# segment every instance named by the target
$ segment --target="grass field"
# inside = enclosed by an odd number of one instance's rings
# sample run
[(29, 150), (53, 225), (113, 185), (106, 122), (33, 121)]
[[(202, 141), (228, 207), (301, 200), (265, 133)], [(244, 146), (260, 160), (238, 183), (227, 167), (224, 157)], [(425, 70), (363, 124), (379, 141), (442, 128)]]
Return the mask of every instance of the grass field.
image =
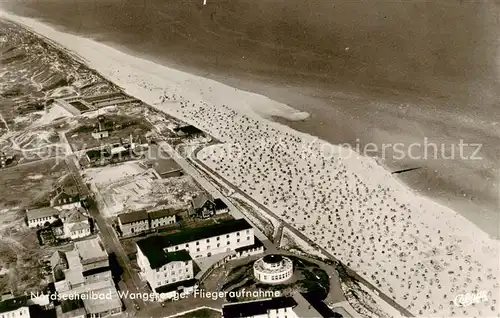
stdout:
[[(56, 185), (59, 185), (67, 179), (69, 172), (64, 162), (57, 163), (55, 159), (40, 161), (5, 169), (0, 170), (0, 194), (3, 198), (0, 202), (0, 211), (7, 208), (16, 208), (20, 209), (26, 207), (43, 205), (48, 203), (50, 193)], [(66, 186), (68, 190), (75, 186), (70, 181)]]

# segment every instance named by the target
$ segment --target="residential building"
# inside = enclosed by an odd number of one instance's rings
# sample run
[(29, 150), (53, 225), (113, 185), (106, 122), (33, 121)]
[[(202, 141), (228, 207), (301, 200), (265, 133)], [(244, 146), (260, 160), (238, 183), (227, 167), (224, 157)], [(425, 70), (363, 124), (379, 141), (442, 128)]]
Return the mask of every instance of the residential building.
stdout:
[(150, 211), (149, 210), (148, 215), (150, 222), (150, 228), (152, 229), (161, 227), (175, 224), (177, 220), (177, 214), (181, 212), (180, 210), (168, 209), (157, 209), (159, 210)]
[(254, 232), (252, 226), (244, 219), (227, 221), (204, 227), (191, 229), (186, 229), (181, 232), (164, 236), (156, 235), (137, 241), (137, 261), (141, 270), (140, 275), (147, 280), (153, 291), (165, 290), (171, 287), (163, 287), (181, 281), (194, 278), (193, 265), (193, 259), (215, 255), (233, 251), (241, 247), (254, 245)]
[(0, 302), (0, 318), (23, 318), (30, 317), (29, 307), (27, 303), (28, 300), (26, 296), (16, 297), (12, 297), (14, 296), (10, 295), (2, 295)]
[(143, 210), (126, 213), (119, 215), (118, 219), (118, 223), (123, 236), (130, 236), (139, 234), (143, 232), (158, 228), (172, 225), (177, 222), (177, 215), (183, 212), (183, 210), (179, 210), (161, 207), (149, 211)]
[(33, 228), (41, 227), (52, 223), (56, 221), (59, 217), (60, 211), (52, 207), (44, 207), (36, 209), (30, 209), (26, 210), (26, 219), (28, 227)]
[(149, 217), (147, 211), (143, 210), (120, 214), (118, 220), (119, 226), (123, 236), (128, 236), (138, 234), (145, 231), (149, 230), (150, 226), (149, 225)]
[[(87, 317), (102, 317), (122, 311), (122, 304), (113, 281), (108, 256), (102, 244), (98, 238), (94, 238), (75, 242), (74, 250), (64, 253), (67, 264), (67, 269), (61, 269), (63, 279), (55, 282), (55, 288), (58, 294), (64, 298), (70, 295), (95, 294), (102, 294), (107, 297), (81, 297)], [(62, 255), (53, 256), (55, 264)], [(54, 272), (54, 276), (59, 275)]]
[(195, 197), (191, 200), (190, 215), (194, 216), (194, 215), (198, 216), (202, 218), (208, 218), (214, 215), (215, 215), (215, 206), (214, 202), (210, 200), (208, 196), (204, 193)]
[(137, 260), (138, 264), (141, 269), (141, 276), (146, 280), (147, 280), (152, 290), (156, 290), (158, 287), (194, 278), (193, 265), (192, 258), (186, 250), (168, 253), (160, 250), (160, 252), (156, 246), (151, 246), (149, 240), (143, 240), (136, 243), (138, 247), (137, 254)]
[(66, 192), (62, 190), (57, 190), (56, 195), (52, 198), (50, 202), (50, 206), (60, 211), (65, 210), (78, 209), (82, 207), (80, 196), (77, 194), (69, 194)]
[(63, 226), (63, 237), (74, 239), (85, 237), (91, 234), (91, 231), (88, 217), (86, 217), (78, 208), (73, 210), (63, 210), (59, 217), (62, 222)]
[(216, 214), (220, 214), (229, 213), (229, 208), (226, 204), (226, 203), (221, 200), (223, 199), (217, 198), (213, 201), (213, 202), (215, 206), (215, 212)]
[(114, 286), (92, 291), (97, 294), (105, 295), (105, 297), (86, 297), (83, 301), (85, 309), (87, 313), (87, 317), (94, 318), (107, 317), (122, 312), (123, 308), (122, 302), (115, 287)]

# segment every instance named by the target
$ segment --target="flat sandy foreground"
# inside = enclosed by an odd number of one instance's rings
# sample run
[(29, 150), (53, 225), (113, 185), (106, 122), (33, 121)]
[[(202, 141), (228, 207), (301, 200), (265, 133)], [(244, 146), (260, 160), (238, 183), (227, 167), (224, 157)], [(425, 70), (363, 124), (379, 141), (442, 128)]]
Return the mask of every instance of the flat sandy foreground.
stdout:
[[(206, 155), (204, 161), (224, 177), (295, 226), (417, 316), (499, 316), (499, 242), (491, 239), (473, 224), (453, 211), (415, 194), (400, 183), (372, 159), (358, 156), (346, 149), (326, 144), (313, 137), (269, 121), (259, 116), (276, 115), (289, 118), (303, 118), (307, 115), (262, 96), (234, 89), (216, 82), (171, 69), (123, 53), (102, 44), (73, 35), (63, 33), (34, 20), (8, 15), (10, 19), (23, 24), (77, 54), (87, 65), (126, 90), (130, 94), (170, 114), (195, 125), (227, 143), (223, 146), (214, 146), (201, 152)], [(477, 297), (474, 304), (459, 307), (454, 300), (467, 293), (485, 297)], [(162, 94), (171, 98), (166, 102), (160, 102)], [(0, 18), (8, 16), (0, 12)]]

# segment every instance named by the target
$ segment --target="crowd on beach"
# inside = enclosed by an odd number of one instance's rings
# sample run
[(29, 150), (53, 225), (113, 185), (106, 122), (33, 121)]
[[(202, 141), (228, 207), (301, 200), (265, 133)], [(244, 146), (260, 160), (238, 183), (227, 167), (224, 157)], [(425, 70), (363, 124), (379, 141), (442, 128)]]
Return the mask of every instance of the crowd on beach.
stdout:
[[(286, 128), (237, 111), (226, 105), (219, 106), (183, 100), (183, 96), (170, 96), (163, 99), (179, 102), (176, 109), (169, 103), (169, 110), (226, 143), (205, 148), (198, 156), (215, 171), (246, 193), (266, 206), (368, 280), (415, 315), (476, 316), (497, 316), (498, 308), (498, 244), (452, 211), (429, 200), (418, 196), (395, 180), (372, 159), (344, 154), (350, 150), (331, 147), (326, 151), (323, 142), (297, 134)], [(457, 295), (485, 291), (489, 299), (464, 307), (455, 301)]]

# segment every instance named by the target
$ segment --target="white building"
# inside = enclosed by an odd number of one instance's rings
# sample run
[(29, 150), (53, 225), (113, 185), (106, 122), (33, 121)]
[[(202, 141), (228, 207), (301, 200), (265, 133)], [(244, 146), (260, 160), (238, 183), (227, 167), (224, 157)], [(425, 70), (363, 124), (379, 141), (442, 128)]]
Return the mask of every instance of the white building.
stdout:
[(141, 276), (147, 281), (153, 291), (162, 286), (187, 280), (194, 279), (193, 262), (188, 252), (184, 250), (168, 253), (162, 251), (158, 251), (158, 247), (149, 245), (151, 242), (147, 240), (137, 241), (138, 248), (137, 251), (137, 260), (138, 264), (141, 269)]
[(150, 222), (150, 227), (151, 229), (158, 228), (175, 224), (177, 220), (177, 219), (176, 215), (181, 212), (181, 211), (170, 209), (158, 209), (160, 210), (148, 211), (148, 214)]
[(143, 210), (135, 211), (122, 214), (118, 215), (118, 223), (123, 236), (129, 236), (139, 234), (142, 232), (149, 230), (150, 226), (149, 225), (149, 217), (147, 211)]
[(222, 308), (222, 318), (322, 318), (320, 317), (329, 318), (342, 316), (330, 310), (326, 305), (321, 306), (321, 300), (315, 300), (311, 302), (304, 297), (301, 293), (295, 292), (292, 296), (271, 298), (242, 302), (225, 304)]
[(84, 299), (85, 312), (92, 317), (103, 317), (115, 313), (121, 312), (122, 304), (113, 281), (108, 255), (103, 246), (98, 238), (90, 239), (76, 242), (74, 250), (65, 253), (65, 257), (67, 264), (67, 268), (62, 270), (63, 275), (63, 279), (55, 282), (55, 288), (60, 297), (67, 297), (91, 293), (96, 294), (111, 295), (111, 298), (99, 299)]
[(73, 239), (82, 238), (90, 235), (91, 233), (89, 221), (87, 217), (82, 214), (79, 210), (75, 209), (73, 210), (63, 210), (60, 215), (60, 218), (63, 223), (63, 227), (64, 237)]
[(215, 224), (211, 226), (187, 230), (186, 233), (183, 232), (163, 237), (169, 245), (164, 247), (166, 251), (171, 252), (186, 249), (193, 259), (204, 257), (208, 257), (217, 254), (234, 251), (239, 248), (254, 245), (254, 232), (252, 227), (245, 219), (238, 219)]
[(165, 236), (153, 236), (137, 241), (137, 261), (141, 271), (141, 275), (149, 284), (153, 290), (157, 292), (169, 290), (171, 284), (194, 279), (193, 264), (193, 258), (208, 257), (218, 254), (234, 251), (238, 248), (254, 245), (254, 232), (250, 224), (244, 219), (228, 221), (201, 228), (187, 229), (185, 231)]
[(292, 277), (293, 273), (293, 262), (289, 258), (278, 255), (272, 254), (274, 255), (267, 255), (261, 258), (254, 263), (253, 267), (253, 271), (255, 279), (263, 283), (270, 284), (277, 284), (282, 283), (288, 280)]
[(26, 220), (29, 228), (43, 227), (46, 224), (50, 224), (56, 221), (59, 217), (60, 211), (52, 207), (45, 207), (37, 209), (26, 210)]
[(23, 318), (30, 317), (29, 307), (27, 303), (27, 296), (15, 297), (11, 295), (2, 295), (2, 298), (0, 302), (0, 318)]
[[(300, 317), (294, 312), (294, 308), (298, 305), (296, 301), (293, 297), (278, 297), (276, 298), (272, 298), (260, 300), (235, 303), (223, 305), (222, 310), (222, 318), (306, 318), (304, 317)], [(317, 316), (308, 316), (312, 318)]]

